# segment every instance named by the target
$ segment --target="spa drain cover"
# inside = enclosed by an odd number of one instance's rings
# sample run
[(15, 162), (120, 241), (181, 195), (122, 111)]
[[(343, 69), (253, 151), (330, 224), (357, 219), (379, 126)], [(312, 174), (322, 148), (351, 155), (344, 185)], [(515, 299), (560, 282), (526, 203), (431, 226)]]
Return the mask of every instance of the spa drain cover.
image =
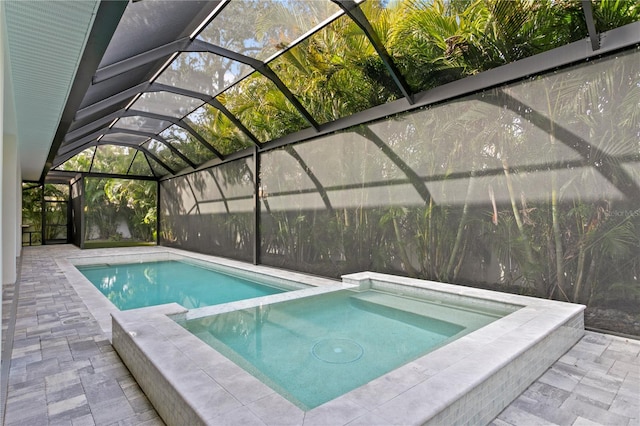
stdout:
[(354, 362), (362, 357), (364, 350), (361, 345), (351, 339), (341, 338), (332, 338), (330, 339), (325, 339), (318, 342), (313, 346), (311, 351), (314, 356), (318, 359), (325, 362), (338, 364)]

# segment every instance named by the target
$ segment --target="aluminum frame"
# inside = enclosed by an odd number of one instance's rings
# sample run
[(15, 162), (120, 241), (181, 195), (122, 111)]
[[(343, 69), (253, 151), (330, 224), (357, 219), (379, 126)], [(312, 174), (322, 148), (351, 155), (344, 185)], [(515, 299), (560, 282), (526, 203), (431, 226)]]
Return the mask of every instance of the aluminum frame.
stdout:
[[(204, 25), (189, 38), (183, 37), (175, 41), (99, 69), (93, 77), (95, 81), (102, 81), (140, 66), (156, 61), (176, 52), (208, 52), (243, 63), (250, 66), (274, 83), (312, 127), (308, 128), (262, 144), (238, 119), (214, 97), (197, 92), (161, 84), (148, 80), (112, 96), (78, 110), (75, 119), (86, 119), (114, 106), (129, 101), (129, 105), (119, 111), (113, 112), (69, 133), (55, 161), (67, 156), (71, 147), (74, 151), (80, 148), (79, 141), (87, 141), (97, 134), (103, 134), (105, 125), (113, 119), (133, 115), (152, 115), (129, 112), (131, 101), (144, 92), (165, 91), (195, 98), (219, 110), (253, 142), (259, 153), (307, 140), (400, 113), (435, 104), (547, 71), (640, 43), (640, 21), (600, 34), (596, 33), (591, 4), (588, 0), (582, 0), (582, 6), (590, 38), (582, 40), (423, 92), (412, 94), (402, 76), (359, 7), (359, 3), (349, 0), (331, 0), (341, 8), (343, 14), (334, 16), (304, 36), (310, 36), (341, 16), (347, 15), (364, 33), (370, 41), (402, 94), (403, 98), (333, 121), (319, 125), (279, 78), (269, 67), (268, 62), (263, 62), (195, 38)], [(171, 117), (169, 121), (181, 127), (214, 153), (219, 160), (216, 164), (251, 155), (253, 150), (249, 148), (224, 157), (182, 119)], [(220, 3), (213, 14), (209, 16), (207, 22), (211, 22), (228, 3)], [(267, 61), (270, 61), (295, 45), (294, 44)], [(155, 74), (168, 67), (166, 62)], [(154, 115), (153, 118), (168, 119), (161, 115)], [(194, 168), (193, 162), (185, 161)], [(92, 132), (80, 137), (86, 131)], [(172, 178), (165, 176), (161, 180)]]

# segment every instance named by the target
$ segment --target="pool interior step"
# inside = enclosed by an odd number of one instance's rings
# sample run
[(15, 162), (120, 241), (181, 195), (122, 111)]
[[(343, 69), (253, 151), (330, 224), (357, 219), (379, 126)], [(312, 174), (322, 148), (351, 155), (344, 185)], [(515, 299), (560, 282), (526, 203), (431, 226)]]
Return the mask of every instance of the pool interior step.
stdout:
[(433, 301), (422, 300), (371, 290), (355, 294), (352, 299), (383, 306), (394, 309), (415, 314), (458, 325), (466, 329), (470, 329), (474, 330), (492, 322), (500, 318), (505, 315), (489, 315), (485, 313), (473, 311), (467, 308), (460, 308)]

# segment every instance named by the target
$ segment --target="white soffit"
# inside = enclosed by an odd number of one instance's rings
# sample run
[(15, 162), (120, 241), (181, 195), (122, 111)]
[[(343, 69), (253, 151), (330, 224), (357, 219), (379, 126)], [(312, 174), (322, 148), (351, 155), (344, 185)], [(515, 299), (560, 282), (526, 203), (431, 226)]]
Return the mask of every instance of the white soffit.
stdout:
[(5, 17), (10, 78), (13, 91), (16, 116), (17, 133), (23, 180), (39, 180), (48, 155), (83, 53), (99, 4), (98, 0), (46, 1), (31, 0), (3, 0)]

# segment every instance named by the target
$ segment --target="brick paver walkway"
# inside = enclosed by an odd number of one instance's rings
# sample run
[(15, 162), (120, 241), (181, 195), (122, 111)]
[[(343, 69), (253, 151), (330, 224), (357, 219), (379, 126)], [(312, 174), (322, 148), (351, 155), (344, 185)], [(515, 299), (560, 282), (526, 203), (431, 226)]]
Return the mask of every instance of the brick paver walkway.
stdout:
[(640, 341), (626, 339), (598, 333), (587, 332), (585, 336), (567, 353), (499, 415), (493, 426), (518, 425), (528, 426), (543, 425), (565, 425), (588, 426), (592, 425), (623, 426), (640, 426)]
[(18, 293), (16, 316), (4, 425), (112, 425), (162, 425), (163, 423), (129, 372), (92, 316), (56, 264), (52, 255), (60, 255), (69, 250), (67, 246), (28, 247), (23, 250), (21, 274), (17, 288), (3, 288), (3, 328), (8, 326), (14, 293)]

